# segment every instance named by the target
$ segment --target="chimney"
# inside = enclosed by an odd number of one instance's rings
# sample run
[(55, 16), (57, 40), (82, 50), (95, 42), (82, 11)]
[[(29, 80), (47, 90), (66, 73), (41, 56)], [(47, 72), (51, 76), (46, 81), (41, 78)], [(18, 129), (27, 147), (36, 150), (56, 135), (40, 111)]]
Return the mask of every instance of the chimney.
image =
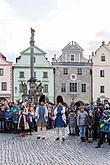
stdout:
[(54, 60), (56, 60), (56, 54), (54, 54)]
[(53, 59), (52, 57), (52, 62), (56, 62), (57, 60), (56, 59), (56, 55), (55, 53)]
[(102, 44), (102, 46), (105, 45), (105, 41), (103, 41)]
[(94, 52), (92, 52), (92, 56), (94, 56)]

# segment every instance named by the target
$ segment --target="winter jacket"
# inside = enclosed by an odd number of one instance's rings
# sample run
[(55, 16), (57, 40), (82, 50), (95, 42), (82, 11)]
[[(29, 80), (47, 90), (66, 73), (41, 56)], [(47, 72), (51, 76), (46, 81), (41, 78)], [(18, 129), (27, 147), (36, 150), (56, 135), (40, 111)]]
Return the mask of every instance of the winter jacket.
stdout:
[(78, 126), (85, 125), (86, 125), (86, 119), (88, 115), (86, 111), (82, 112), (79, 111), (78, 113), (77, 120), (77, 124)]

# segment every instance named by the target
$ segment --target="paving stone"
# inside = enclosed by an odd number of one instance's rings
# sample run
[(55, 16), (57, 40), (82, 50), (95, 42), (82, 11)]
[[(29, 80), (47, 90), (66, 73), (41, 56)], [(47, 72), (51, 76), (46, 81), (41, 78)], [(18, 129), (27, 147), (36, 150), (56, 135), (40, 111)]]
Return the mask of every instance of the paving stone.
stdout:
[(32, 136), (29, 135), (25, 137), (21, 137), (20, 135), (14, 134), (7, 134), (1, 133), (0, 136), (0, 165), (99, 165), (97, 164), (104, 165), (110, 165), (110, 146), (106, 143), (104, 143), (100, 149), (96, 149), (95, 147), (97, 143), (98, 142), (91, 143), (83, 142), (85, 143), (80, 142), (80, 141), (79, 137), (72, 137), (67, 135), (67, 130), (66, 133), (66, 139), (63, 143), (60, 138), (60, 140), (59, 141), (55, 141), (56, 135), (56, 133), (54, 129), (52, 130), (48, 130), (46, 134), (46, 139), (44, 140), (40, 139), (39, 141), (37, 138), (37, 132), (33, 132)]

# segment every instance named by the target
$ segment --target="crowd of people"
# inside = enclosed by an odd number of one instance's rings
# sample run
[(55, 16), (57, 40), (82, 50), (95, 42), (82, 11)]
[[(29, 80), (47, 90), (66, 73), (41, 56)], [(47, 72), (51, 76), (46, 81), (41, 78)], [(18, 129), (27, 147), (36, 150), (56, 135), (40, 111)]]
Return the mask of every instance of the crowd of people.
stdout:
[[(28, 134), (32, 135), (32, 131), (37, 131), (37, 139), (41, 139), (39, 138), (45, 139), (46, 131), (46, 129), (55, 129), (56, 131), (56, 139), (54, 140), (59, 140), (61, 136), (63, 142), (65, 139), (65, 127), (69, 126), (68, 127), (68, 136), (79, 136), (81, 140), (81, 142), (93, 142), (94, 140), (98, 140), (98, 142), (96, 148), (100, 148), (104, 141), (106, 141), (110, 144), (110, 108), (109, 103), (103, 104), (101, 104), (97, 103), (97, 106), (89, 105), (77, 106), (72, 103), (70, 106), (68, 106), (64, 104), (62, 96), (57, 96), (56, 105), (48, 102), (45, 99), (45, 95), (41, 95), (39, 102), (35, 105), (27, 101), (23, 102), (18, 101), (15, 103), (8, 102), (2, 103), (0, 105), (0, 131), (3, 132), (10, 133), (8, 132), (18, 133), (22, 135), (22, 136), (26, 136)], [(61, 131), (61, 135), (60, 137), (60, 133)]]

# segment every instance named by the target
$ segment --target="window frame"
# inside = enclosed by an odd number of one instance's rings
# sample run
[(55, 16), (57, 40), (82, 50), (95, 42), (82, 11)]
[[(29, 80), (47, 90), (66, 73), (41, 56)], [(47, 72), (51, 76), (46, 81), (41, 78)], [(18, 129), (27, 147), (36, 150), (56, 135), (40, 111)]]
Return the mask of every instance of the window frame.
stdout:
[(85, 84), (81, 84), (81, 92), (85, 92), (83, 93), (87, 92), (87, 85)]
[[(43, 72), (43, 78), (48, 78), (48, 72)], [(46, 77), (45, 75), (46, 73)]]
[(68, 68), (63, 68), (63, 73), (64, 75), (68, 75)]
[[(19, 78), (24, 78), (24, 72), (22, 71), (23, 72), (19, 72)], [(22, 74), (20, 73), (23, 73), (23, 76), (21, 76)]]
[(105, 91), (104, 86), (100, 86), (100, 93), (105, 93), (105, 92), (104, 89)]
[(70, 83), (70, 92), (77, 92), (77, 83)]
[(104, 62), (105, 60), (105, 55), (101, 55), (101, 61)]
[(78, 75), (82, 75), (82, 68), (77, 68), (77, 73)]
[(48, 93), (48, 84), (44, 84), (43, 87), (43, 93)]
[(61, 83), (61, 92), (66, 92), (66, 83)]
[[(19, 85), (19, 93), (23, 93), (23, 90), (21, 82)], [(21, 89), (22, 89), (22, 90), (21, 91)]]
[[(71, 61), (75, 61), (75, 55), (74, 54), (70, 54), (72, 55), (69, 57), (71, 57)], [(73, 56), (74, 58), (72, 58)]]
[(0, 68), (0, 76), (4, 76), (4, 69), (2, 68)]
[[(1, 82), (1, 91), (7, 91), (7, 82), (3, 82)], [(3, 83), (4, 83), (6, 84), (4, 85)], [(3, 87), (5, 86), (6, 88)]]
[(104, 70), (100, 70), (100, 77), (104, 77)]

